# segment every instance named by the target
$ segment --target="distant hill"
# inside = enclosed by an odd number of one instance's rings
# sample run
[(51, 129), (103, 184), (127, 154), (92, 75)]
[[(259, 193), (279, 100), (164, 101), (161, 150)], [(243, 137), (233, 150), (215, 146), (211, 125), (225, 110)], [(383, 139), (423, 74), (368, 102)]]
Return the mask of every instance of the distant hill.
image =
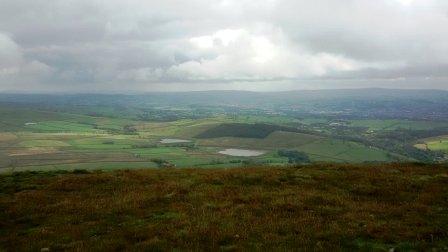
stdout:
[(142, 110), (159, 109), (169, 107), (185, 107), (207, 111), (216, 107), (222, 107), (227, 111), (245, 109), (267, 110), (278, 113), (335, 114), (342, 114), (352, 117), (366, 117), (428, 119), (448, 119), (448, 91), (438, 90), (409, 90), (387, 89), (348, 89), (344, 90), (310, 90), (279, 92), (218, 91), (179, 92), (133, 94), (76, 94), (72, 95), (28, 94), (0, 94), (0, 105), (5, 105), (23, 106), (31, 104), (42, 108), (57, 109), (64, 111), (76, 109), (80, 110), (94, 106), (113, 108), (117, 111), (122, 111), (124, 115), (141, 114)]
[(37, 103), (50, 103), (88, 105), (89, 104), (108, 104), (112, 102), (118, 104), (150, 104), (154, 103), (170, 105), (175, 104), (181, 104), (185, 105), (190, 104), (237, 105), (248, 105), (272, 103), (300, 103), (300, 101), (312, 101), (342, 99), (369, 99), (367, 100), (401, 99), (442, 100), (448, 98), (448, 91), (444, 90), (433, 90), (393, 89), (385, 89), (373, 88), (371, 89), (337, 89), (333, 90), (329, 89), (317, 90), (301, 90), (282, 92), (262, 92), (240, 91), (202, 91), (180, 92), (159, 92), (139, 94), (18, 94), (0, 93), (0, 102)]

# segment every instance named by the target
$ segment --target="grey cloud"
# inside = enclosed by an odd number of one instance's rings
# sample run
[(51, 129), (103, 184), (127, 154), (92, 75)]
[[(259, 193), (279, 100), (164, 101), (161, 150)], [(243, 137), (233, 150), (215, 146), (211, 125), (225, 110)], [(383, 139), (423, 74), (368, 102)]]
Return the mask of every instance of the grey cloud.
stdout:
[(395, 60), (418, 61), (440, 55), (446, 55), (448, 48), (448, 24), (448, 6), (441, 1), (423, 1), (415, 0), (414, 4), (406, 5), (400, 4), (398, 0), (390, 0), (370, 1), (366, 0), (348, 1), (316, 0), (311, 4), (307, 1), (300, 0), (292, 2), (297, 8), (291, 7), (291, 1), (282, 1), (276, 11), (277, 21), (296, 41), (317, 52), (324, 51), (341, 54), (361, 60)]
[(265, 0), (261, 1), (235, 0), (150, 1), (54, 0), (0, 0), (0, 90), (37, 91), (53, 91), (168, 90), (228, 89), (273, 90), (322, 88), (387, 86), (392, 85), (402, 88), (431, 87), (448, 89), (448, 83), (443, 83), (448, 78), (448, 4), (441, 0), (417, 0), (405, 2), (401, 0), (339, 0)]

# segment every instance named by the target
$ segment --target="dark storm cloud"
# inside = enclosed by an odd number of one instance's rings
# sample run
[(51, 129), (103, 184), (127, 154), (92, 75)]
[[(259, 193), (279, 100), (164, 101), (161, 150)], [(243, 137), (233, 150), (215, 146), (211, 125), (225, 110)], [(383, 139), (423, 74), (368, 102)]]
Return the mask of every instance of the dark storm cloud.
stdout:
[(163, 90), (233, 89), (272, 90), (353, 87), (448, 88), (444, 81), (448, 79), (448, 5), (446, 1), (426, 0), (346, 0), (342, 1), (330, 0), (281, 0), (247, 1), (235, 0), (209, 1), (204, 0), (182, 1), (169, 0), (165, 1), (39, 0), (0, 0), (0, 90), (35, 91), (94, 91), (103, 92), (123, 90), (146, 91)]

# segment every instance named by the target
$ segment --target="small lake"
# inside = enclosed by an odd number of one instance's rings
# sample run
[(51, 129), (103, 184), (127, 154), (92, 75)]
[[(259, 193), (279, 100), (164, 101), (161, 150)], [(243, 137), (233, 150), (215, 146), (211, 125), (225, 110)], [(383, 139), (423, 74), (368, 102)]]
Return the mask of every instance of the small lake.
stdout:
[(257, 156), (263, 155), (266, 152), (262, 151), (255, 150), (241, 149), (227, 149), (218, 152), (221, 154), (232, 156), (246, 157)]
[(187, 143), (192, 141), (187, 140), (179, 139), (163, 138), (165, 139), (161, 139), (160, 142), (160, 143), (164, 144), (179, 143)]

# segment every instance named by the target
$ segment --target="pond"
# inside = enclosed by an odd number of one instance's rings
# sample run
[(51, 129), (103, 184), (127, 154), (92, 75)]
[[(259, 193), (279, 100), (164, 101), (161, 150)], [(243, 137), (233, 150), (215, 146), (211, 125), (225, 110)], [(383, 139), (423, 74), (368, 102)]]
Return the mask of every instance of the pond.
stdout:
[(232, 156), (246, 157), (257, 156), (263, 155), (266, 152), (257, 150), (239, 149), (226, 149), (218, 152), (221, 154)]
[(187, 143), (192, 141), (187, 140), (179, 139), (163, 138), (165, 139), (161, 139), (160, 142), (160, 143), (164, 144), (179, 143)]

